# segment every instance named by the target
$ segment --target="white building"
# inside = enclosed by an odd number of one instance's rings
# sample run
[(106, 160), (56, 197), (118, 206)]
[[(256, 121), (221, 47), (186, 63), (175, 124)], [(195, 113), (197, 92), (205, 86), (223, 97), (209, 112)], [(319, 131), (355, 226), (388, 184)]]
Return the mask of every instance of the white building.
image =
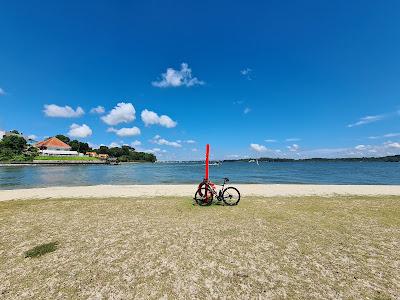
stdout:
[(36, 143), (34, 146), (40, 150), (38, 151), (42, 154), (40, 155), (49, 156), (79, 156), (79, 153), (76, 151), (71, 151), (71, 146), (63, 142), (54, 136), (43, 141)]

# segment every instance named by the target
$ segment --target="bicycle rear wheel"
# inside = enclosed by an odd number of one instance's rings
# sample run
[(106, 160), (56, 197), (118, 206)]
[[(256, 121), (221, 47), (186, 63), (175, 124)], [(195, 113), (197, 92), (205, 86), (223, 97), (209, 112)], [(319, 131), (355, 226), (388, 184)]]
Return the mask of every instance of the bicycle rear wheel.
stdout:
[(240, 200), (240, 192), (234, 187), (229, 187), (223, 190), (223, 200), (226, 205), (233, 206), (238, 204)]
[(211, 186), (205, 183), (202, 183), (199, 187), (195, 194), (195, 200), (198, 205), (203, 206), (207, 206), (212, 204), (213, 198), (213, 194)]

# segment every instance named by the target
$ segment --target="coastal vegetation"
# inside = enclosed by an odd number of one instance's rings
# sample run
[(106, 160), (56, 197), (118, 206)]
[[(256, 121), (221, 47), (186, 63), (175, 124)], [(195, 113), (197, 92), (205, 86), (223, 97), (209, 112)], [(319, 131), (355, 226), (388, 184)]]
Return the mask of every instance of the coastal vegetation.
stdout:
[[(324, 197), (311, 196), (307, 197), (246, 197), (237, 207), (224, 207), (216, 205), (205, 207), (192, 206), (192, 199), (175, 197), (164, 198), (53, 199), (0, 202), (0, 298), (13, 299), (26, 295), (33, 299), (50, 298), (78, 299), (83, 298), (142, 298), (200, 299), (237, 298), (298, 299), (396, 299), (400, 293), (400, 275), (397, 263), (400, 259), (400, 198), (396, 196), (336, 196)], [(57, 250), (33, 259), (24, 258), (26, 251), (52, 241), (58, 241)]]
[[(20, 132), (13, 130), (3, 137), (0, 141), (0, 161), (13, 162), (27, 162), (35, 160), (53, 160), (64, 161), (62, 160), (91, 161), (98, 160), (98, 158), (85, 156), (41, 156), (38, 149), (32, 145), (28, 144), (27, 140)], [(129, 146), (113, 147), (102, 146), (98, 149), (92, 149), (88, 143), (76, 140), (72, 140), (68, 137), (64, 135), (56, 135), (55, 137), (70, 146), (72, 151), (76, 151), (85, 155), (88, 152), (95, 152), (98, 154), (107, 154), (110, 158), (114, 158), (121, 162), (155, 162), (157, 159), (155, 155), (151, 153), (141, 152), (136, 151), (135, 148)]]
[(151, 162), (155, 162), (157, 159), (155, 155), (151, 153), (142, 152), (138, 152), (132, 147), (125, 145), (118, 147), (113, 147), (101, 146), (97, 149), (93, 149), (86, 143), (81, 142), (77, 140), (72, 140), (68, 137), (63, 135), (56, 135), (55, 137), (59, 139), (65, 143), (71, 146), (71, 151), (77, 151), (81, 153), (85, 153), (91, 151), (95, 152), (98, 154), (106, 154), (110, 157), (118, 159), (118, 161), (123, 162), (133, 162), (138, 161)]
[(25, 139), (15, 130), (12, 135), (8, 135), (3, 137), (0, 141), (0, 161), (32, 161), (34, 157), (38, 156), (38, 149), (29, 145)]

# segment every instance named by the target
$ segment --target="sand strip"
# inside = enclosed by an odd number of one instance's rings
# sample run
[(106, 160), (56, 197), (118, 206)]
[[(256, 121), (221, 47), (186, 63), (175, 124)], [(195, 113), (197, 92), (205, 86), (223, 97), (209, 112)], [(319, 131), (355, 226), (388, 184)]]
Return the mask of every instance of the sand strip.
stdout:
[[(9, 190), (0, 190), (0, 201), (23, 199), (65, 198), (89, 198), (126, 197), (148, 197), (171, 196), (178, 196), (193, 197), (196, 189), (196, 185), (190, 184), (185, 185), (109, 185), (87, 186), (65, 187), (54, 187), (23, 189)], [(240, 184), (235, 185), (240, 191), (243, 196), (263, 196), (267, 197), (274, 196), (299, 196), (316, 195), (320, 196), (341, 195), (400, 195), (400, 185), (393, 186), (383, 185), (309, 185), (287, 184)]]

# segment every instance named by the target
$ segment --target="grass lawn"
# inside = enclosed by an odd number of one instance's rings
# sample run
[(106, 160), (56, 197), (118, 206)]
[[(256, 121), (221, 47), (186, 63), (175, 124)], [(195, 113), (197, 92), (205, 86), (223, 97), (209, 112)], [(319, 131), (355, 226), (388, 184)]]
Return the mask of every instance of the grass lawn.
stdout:
[(35, 160), (45, 160), (50, 161), (54, 160), (75, 161), (95, 161), (99, 160), (98, 158), (85, 156), (38, 156), (33, 159)]
[(16, 201), (0, 202), (0, 298), (60, 299), (97, 298), (109, 299), (156, 298), (165, 297), (171, 299), (211, 298), (336, 299), (398, 299), (400, 295), (400, 197), (334, 197), (256, 198), (243, 198), (238, 207), (214, 205), (209, 207), (192, 206), (192, 200), (183, 198), (135, 199), (71, 199)]

